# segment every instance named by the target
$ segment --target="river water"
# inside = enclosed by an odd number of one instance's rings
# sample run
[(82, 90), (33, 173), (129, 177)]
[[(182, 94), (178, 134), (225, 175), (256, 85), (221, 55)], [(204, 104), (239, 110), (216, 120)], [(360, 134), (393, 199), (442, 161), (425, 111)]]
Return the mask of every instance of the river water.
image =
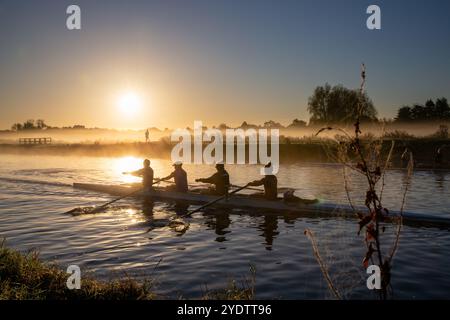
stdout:
[[(113, 199), (109, 195), (73, 189), (72, 182), (89, 182), (110, 184), (137, 182), (137, 178), (121, 174), (140, 167), (142, 159), (131, 157), (116, 158), (0, 155), (0, 237), (5, 237), (7, 246), (23, 251), (38, 249), (43, 260), (56, 263), (64, 268), (72, 264), (80, 265), (82, 272), (88, 272), (103, 280), (129, 275), (140, 279), (155, 278), (155, 289), (161, 296), (171, 298), (200, 298), (205, 291), (223, 288), (233, 279), (239, 284), (252, 282), (253, 277), (250, 268), (257, 270), (254, 276), (256, 298), (307, 299), (333, 299), (313, 253), (311, 243), (304, 234), (306, 228), (314, 232), (321, 256), (336, 286), (344, 297), (354, 299), (377, 298), (366, 286), (366, 278), (361, 262), (365, 253), (363, 237), (357, 235), (357, 220), (345, 218), (266, 215), (261, 212), (238, 209), (209, 209), (192, 216), (189, 229), (184, 232), (165, 226), (168, 219), (175, 215), (176, 209), (173, 204), (160, 202), (150, 203), (136, 199), (126, 199), (116, 203), (102, 213), (73, 216), (63, 213), (75, 207), (98, 205)], [(393, 297), (397, 299), (450, 298), (450, 231), (444, 226), (418, 225), (404, 225), (401, 235), (399, 248), (393, 264), (392, 283)], [(316, 197), (330, 203), (347, 204), (342, 168), (336, 165), (316, 164), (282, 165), (278, 175), (279, 185), (298, 188), (297, 194), (304, 197)], [(420, 171), (413, 174), (405, 210), (450, 219), (450, 173)], [(384, 196), (384, 205), (393, 210), (400, 209), (406, 173), (402, 171), (389, 171), (386, 177)], [(259, 167), (240, 165), (227, 167), (233, 184), (241, 184), (259, 177)], [(352, 199), (362, 199), (365, 192), (364, 179), (352, 173), (348, 178)], [(211, 166), (186, 166), (190, 182), (199, 177), (209, 176), (215, 169)], [(154, 159), (152, 163), (157, 178), (166, 175), (171, 171), (170, 161)], [(383, 250), (388, 251), (393, 240), (395, 227), (389, 224), (383, 239)]]

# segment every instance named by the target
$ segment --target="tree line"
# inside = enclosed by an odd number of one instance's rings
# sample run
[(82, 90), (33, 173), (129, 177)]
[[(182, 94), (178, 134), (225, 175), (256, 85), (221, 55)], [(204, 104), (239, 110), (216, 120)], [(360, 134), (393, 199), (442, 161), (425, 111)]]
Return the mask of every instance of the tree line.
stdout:
[(55, 127), (47, 125), (43, 119), (33, 120), (35, 119), (29, 119), (22, 123), (15, 123), (11, 126), (11, 130), (13, 131), (32, 130), (36, 130), (57, 129), (84, 129), (87, 128), (83, 125), (77, 125), (66, 127)]
[[(309, 124), (302, 120), (295, 119), (287, 127), (273, 120), (266, 121), (263, 125), (252, 124), (245, 121), (237, 128), (250, 129), (266, 128), (269, 129), (299, 129), (311, 126), (330, 124), (353, 124), (356, 117), (356, 109), (361, 111), (360, 122), (378, 122), (377, 111), (372, 101), (365, 91), (361, 94), (358, 89), (349, 89), (341, 85), (332, 86), (327, 83), (323, 86), (318, 86), (308, 100), (308, 105), (307, 109), (310, 114)], [(424, 105), (418, 104), (411, 106), (404, 106), (398, 109), (397, 116), (392, 121), (399, 123), (407, 123), (441, 121), (450, 121), (450, 105), (445, 97), (439, 99), (426, 101)], [(14, 131), (36, 129), (60, 129), (57, 127), (52, 127), (47, 125), (43, 119), (35, 120), (28, 120), (23, 123), (16, 123), (10, 128)], [(61, 129), (85, 129), (84, 125), (75, 125), (71, 127), (64, 127)], [(232, 128), (223, 123), (216, 128), (222, 130)]]
[(408, 123), (409, 122), (417, 122), (440, 121), (450, 121), (450, 107), (448, 102), (446, 98), (441, 98), (434, 101), (431, 99), (426, 101), (424, 105), (416, 104), (412, 106), (404, 106), (399, 109), (397, 115), (398, 116), (394, 119), (398, 122)]
[[(339, 85), (331, 87), (328, 83), (323, 86), (318, 86), (308, 101), (308, 110), (311, 115), (310, 124), (325, 124), (329, 123), (352, 124), (356, 116), (356, 111), (359, 107), (361, 111), (360, 118), (362, 122), (378, 122), (377, 112), (372, 101), (365, 92), (361, 94), (359, 90), (349, 89)], [(430, 98), (424, 105), (418, 104), (411, 106), (404, 106), (399, 109), (396, 117), (392, 120), (398, 123), (415, 122), (450, 121), (450, 107), (447, 99), (443, 97), (434, 101)]]

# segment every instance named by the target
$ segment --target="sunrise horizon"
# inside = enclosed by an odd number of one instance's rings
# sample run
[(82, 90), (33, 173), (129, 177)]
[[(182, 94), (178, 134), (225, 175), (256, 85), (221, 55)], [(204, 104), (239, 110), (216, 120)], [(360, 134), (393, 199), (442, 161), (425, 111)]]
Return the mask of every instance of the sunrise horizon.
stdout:
[[(169, 5), (162, 2), (145, 3), (139, 2), (126, 6), (117, 1), (106, 8), (88, 1), (80, 1), (79, 5), (84, 8), (81, 30), (67, 30), (64, 22), (65, 2), (42, 1), (37, 8), (6, 1), (0, 7), (0, 36), (4, 39), (0, 55), (1, 109), (0, 128), (5, 129), (25, 118), (43, 119), (57, 126), (67, 126), (79, 123), (91, 127), (117, 128), (180, 127), (199, 119), (210, 125), (225, 123), (235, 126), (241, 121), (262, 122), (270, 119), (284, 123), (296, 118), (309, 122), (308, 99), (317, 87), (327, 83), (357, 89), (360, 83), (359, 72), (361, 63), (365, 63), (369, 77), (365, 89), (377, 109), (379, 118), (394, 118), (399, 107), (450, 96), (450, 67), (444, 63), (450, 54), (450, 45), (442, 43), (449, 21), (444, 19), (428, 21), (433, 14), (440, 15), (448, 5), (445, 1), (433, 6), (420, 5), (415, 8), (387, 2), (383, 5), (388, 13), (383, 18), (383, 27), (375, 32), (365, 28), (364, 13), (366, 9), (364, 1), (357, 4), (345, 1), (341, 4), (314, 5), (309, 3), (290, 3), (274, 8), (267, 3), (259, 5), (239, 3), (239, 13), (232, 10), (233, 5), (220, 2)], [(135, 107), (124, 106), (120, 99), (129, 94)], [(421, 20), (420, 26), (408, 24), (414, 20)], [(421, 60), (421, 65), (411, 62)], [(210, 15), (202, 14), (207, 9)]]

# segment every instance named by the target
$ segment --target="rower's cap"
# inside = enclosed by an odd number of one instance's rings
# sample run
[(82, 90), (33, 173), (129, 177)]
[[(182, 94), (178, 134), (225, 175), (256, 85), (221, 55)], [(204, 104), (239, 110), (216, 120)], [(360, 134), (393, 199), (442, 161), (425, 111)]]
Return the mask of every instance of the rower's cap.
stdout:
[(217, 162), (215, 166), (217, 168), (224, 168), (224, 163), (222, 162)]
[(181, 167), (183, 163), (181, 161), (177, 161), (173, 163), (173, 166), (176, 167)]

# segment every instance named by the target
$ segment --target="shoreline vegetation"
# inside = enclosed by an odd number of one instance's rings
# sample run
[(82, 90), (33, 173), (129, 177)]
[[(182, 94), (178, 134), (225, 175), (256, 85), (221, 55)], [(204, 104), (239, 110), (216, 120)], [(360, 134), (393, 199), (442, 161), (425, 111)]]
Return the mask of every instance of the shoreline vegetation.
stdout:
[[(122, 279), (107, 281), (99, 281), (89, 274), (82, 274), (80, 290), (71, 290), (67, 288), (67, 279), (71, 276), (55, 264), (46, 263), (40, 260), (38, 251), (32, 251), (24, 253), (5, 247), (4, 243), (0, 243), (0, 300), (161, 300), (166, 298), (158, 294), (153, 278), (142, 281), (138, 281), (128, 276)], [(206, 300), (213, 299), (236, 300), (249, 300), (254, 299), (254, 274), (252, 270), (253, 279), (246, 279), (240, 284), (231, 279), (223, 289), (212, 291), (205, 291), (199, 299)], [(185, 297), (178, 297), (184, 300)]]
[[(148, 157), (163, 159), (170, 159), (172, 149), (178, 142), (171, 142), (169, 138), (164, 138), (158, 141), (145, 143), (145, 142), (90, 143), (59, 143), (43, 145), (26, 145), (6, 143), (0, 144), (0, 154), (25, 155), (89, 156), (94, 157), (120, 157), (125, 156)], [(392, 140), (395, 144), (391, 160), (391, 167), (398, 168), (404, 168), (407, 164), (402, 158), (406, 152), (412, 152), (415, 160), (415, 165), (417, 169), (423, 168), (450, 169), (450, 139), (435, 137), (414, 137), (402, 132), (395, 132), (382, 138), (382, 153), (386, 155), (390, 150)], [(281, 135), (279, 148), (280, 164), (287, 164), (298, 162), (338, 163), (337, 157), (340, 143), (339, 137), (331, 138), (306, 137), (300, 138), (287, 138)], [(375, 140), (380, 139), (370, 135), (360, 138), (363, 144), (369, 145)], [(436, 162), (436, 152), (441, 148), (441, 158), (439, 163)], [(249, 144), (246, 143), (245, 152), (247, 158), (249, 153)], [(224, 143), (223, 151), (226, 158), (226, 148)], [(237, 150), (235, 145), (235, 157), (237, 154)], [(204, 143), (205, 148), (209, 143)], [(270, 153), (270, 142), (268, 146)]]

